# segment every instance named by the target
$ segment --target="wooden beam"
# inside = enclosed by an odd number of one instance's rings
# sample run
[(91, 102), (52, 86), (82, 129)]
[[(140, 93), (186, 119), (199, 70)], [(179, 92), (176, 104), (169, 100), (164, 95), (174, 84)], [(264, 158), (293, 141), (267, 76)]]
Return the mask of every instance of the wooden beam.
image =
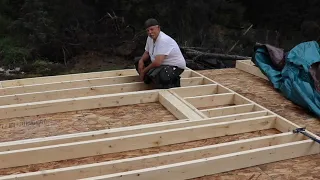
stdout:
[(310, 140), (306, 140), (302, 141), (294, 142), (289, 143), (255, 149), (207, 158), (200, 159), (184, 162), (161, 166), (114, 174), (94, 177), (86, 178), (81, 180), (151, 180), (181, 180), (188, 179), (225, 172), (241, 168), (251, 167), (253, 166), (294, 158), (302, 156), (315, 154), (319, 153), (319, 145), (314, 143)]
[(204, 85), (192, 87), (185, 87), (173, 88), (169, 90), (172, 91), (176, 93), (179, 96), (183, 98), (187, 97), (191, 97), (198, 96), (207, 95), (216, 94), (217, 92), (217, 85), (211, 84), (207, 85)]
[(223, 93), (225, 94), (220, 94), (208, 95), (192, 97), (185, 98), (185, 100), (197, 108), (201, 108), (217, 106), (223, 106), (234, 105), (234, 98), (235, 94), (233, 93)]
[(4, 105), (17, 104), (35, 102), (54, 100), (60, 99), (73, 98), (88, 96), (92, 96), (110, 94), (129, 92), (146, 90), (150, 90), (152, 88), (142, 82), (135, 82), (133, 83), (129, 83), (109, 85), (98, 86), (84, 87), (68, 89), (48, 91), (28, 93), (11, 95), (4, 96), (0, 96), (0, 106)]
[(77, 179), (98, 176), (115, 173), (119, 173), (128, 169), (133, 170), (142, 169), (150, 164), (153, 166), (159, 166), (163, 165), (195, 160), (196, 159), (210, 158), (210, 157), (239, 152), (259, 148), (283, 144), (303, 140), (302, 135), (295, 135), (291, 133), (284, 133), (273, 135), (253, 138), (249, 139), (230, 142), (195, 148), (170, 152), (161, 153), (157, 154), (139, 157), (92, 164), (50, 170), (27, 173), (0, 177), (0, 180), (45, 180), (68, 179)]
[(201, 117), (206, 118), (208, 117), (199, 110), (188, 102), (183, 98), (175, 93), (174, 91), (169, 90), (171, 94), (175, 96), (180, 101), (187, 106), (193, 111), (200, 115)]
[(37, 115), (54, 113), (72, 111), (88, 109), (92, 109), (128, 105), (143, 103), (158, 102), (158, 90), (149, 90), (151, 91), (136, 92), (122, 93), (105, 95), (91, 96), (86, 97), (72, 98), (57, 100), (46, 101), (29, 103), (19, 104), (0, 106), (0, 119), (4, 119), (8, 118), (30, 116)]
[(258, 67), (255, 66), (251, 61), (252, 60), (239, 60), (237, 61), (236, 62), (236, 68), (243, 71), (251, 74), (266, 80), (269, 80), (268, 77), (265, 76)]
[(252, 101), (250, 101), (242, 96), (238, 94), (235, 94), (234, 99), (234, 104), (238, 105), (245, 104), (252, 104)]
[(43, 77), (29, 78), (14, 80), (10, 80), (2, 81), (3, 87), (23, 86), (27, 85), (38, 84), (50, 83), (54, 82), (71, 81), (87, 79), (99, 78), (108, 77), (130, 76), (134, 76), (138, 75), (138, 74), (135, 69), (124, 69), (124, 70), (104, 71), (100, 72), (84, 73), (70, 74), (66, 75), (50, 76)]
[(192, 77), (190, 78), (181, 78), (181, 86), (184, 87), (192, 86), (201, 85), (203, 84), (203, 78), (201, 77)]
[[(122, 70), (104, 71), (103, 72), (83, 73), (72, 74), (56, 76), (49, 76), (43, 77), (29, 78), (14, 80), (12, 80), (0, 81), (1, 83), (3, 88), (13, 87), (18, 86), (25, 86), (39, 84), (57, 83), (62, 82), (83, 81), (87, 81), (90, 79), (96, 79), (113, 78), (117, 79), (123, 76), (132, 76), (130, 77), (138, 76), (138, 74), (135, 69), (126, 69)], [(191, 71), (189, 70), (185, 70), (181, 75), (181, 77), (186, 78), (191, 77)], [(119, 83), (118, 81), (116, 84)]]
[(203, 119), (199, 119), (190, 121), (189, 119), (149, 124), (125, 127), (95, 131), (86, 132), (78, 133), (63, 135), (47, 137), (31, 139), (6, 142), (0, 143), (0, 151), (8, 151), (46, 146), (56, 145), (60, 144), (76, 142), (93, 140), (107, 138), (122, 136), (158, 131), (188, 127), (208, 124), (224, 122), (228, 122), (237, 120), (241, 120), (248, 119), (246, 120), (255, 119), (268, 118), (276, 117), (275, 115), (267, 116), (267, 111), (260, 111), (262, 112), (247, 113), (243, 113), (236, 115), (222, 116), (213, 118)]
[(204, 139), (225, 136), (273, 128), (275, 121), (275, 117), (265, 117), (265, 118), (227, 122), (202, 125), (184, 128), (175, 129), (125, 136), (87, 141), (41, 147), (19, 150), (3, 152), (0, 152), (0, 168), (6, 168), (41, 163), (71, 159), (98, 155), (147, 148), (156, 147), (173, 144)]
[(72, 89), (75, 88), (86, 87), (99, 86), (115, 84), (128, 83), (138, 82), (140, 81), (139, 76), (133, 75), (135, 76), (108, 77), (91, 79), (77, 80), (73, 81), (51, 82), (40, 84), (35, 84), (20, 86), (7, 87), (7, 88), (0, 89), (0, 95), (4, 96), (7, 95), (21, 94), (25, 93), (40, 92), (56, 90)]
[(215, 108), (202, 110), (200, 111), (202, 112), (209, 117), (223, 116), (232, 114), (236, 114), (243, 113), (252, 112), (254, 108), (254, 104), (244, 104), (242, 105), (238, 105), (226, 107)]
[(204, 118), (201, 115), (191, 109), (168, 91), (160, 91), (159, 94), (159, 101), (162, 105), (176, 117), (179, 119), (188, 119), (192, 120)]
[[(36, 102), (60, 99), (70, 98), (74, 98), (88, 96), (92, 96), (110, 94), (129, 92), (139, 91), (146, 90), (151, 90), (152, 88), (151, 86), (147, 85), (142, 82), (136, 82), (132, 83), (128, 83), (96, 86), (84, 87), (68, 89), (55, 90), (51, 91), (46, 91), (29, 93), (9, 95), (4, 96), (0, 96), (0, 106), (4, 105), (17, 104), (23, 103)], [(202, 77), (196, 77), (192, 78), (181, 78), (181, 86), (193, 86), (202, 84), (203, 79)]]

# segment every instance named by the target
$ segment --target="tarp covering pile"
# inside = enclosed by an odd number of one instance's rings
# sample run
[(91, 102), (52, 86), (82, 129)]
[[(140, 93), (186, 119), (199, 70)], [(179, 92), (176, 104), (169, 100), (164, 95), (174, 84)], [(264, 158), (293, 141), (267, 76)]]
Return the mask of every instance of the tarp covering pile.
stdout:
[(310, 111), (320, 118), (320, 51), (319, 44), (315, 41), (310, 41), (299, 44), (286, 53), (283, 49), (266, 44), (257, 44), (254, 49), (254, 54), (252, 60), (261, 71), (269, 78), (275, 89), (279, 90), (285, 97), (294, 103)]

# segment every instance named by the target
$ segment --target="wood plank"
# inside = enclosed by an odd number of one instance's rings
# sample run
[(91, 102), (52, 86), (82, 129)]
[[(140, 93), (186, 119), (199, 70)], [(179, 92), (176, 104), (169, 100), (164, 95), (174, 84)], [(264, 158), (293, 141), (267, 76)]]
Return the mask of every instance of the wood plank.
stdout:
[[(82, 81), (87, 81), (91, 79), (103, 79), (110, 78), (117, 79), (122, 77), (123, 76), (137, 77), (138, 75), (135, 69), (124, 69), (124, 70), (102, 71), (103, 72), (82, 73), (64, 75), (56, 76), (48, 76), (44, 77), (28, 78), (15, 80), (11, 80), (1, 81), (0, 82), (1, 83), (3, 88), (22, 86), (46, 84), (63, 82)], [(191, 77), (191, 71), (189, 70), (185, 70), (180, 76), (183, 78), (187, 78)], [(202, 77), (200, 76), (193, 76), (196, 77)], [(115, 82), (117, 84), (121, 82)]]
[(89, 109), (93, 109), (105, 107), (112, 107), (116, 106), (136, 104), (143, 103), (158, 102), (158, 90), (149, 90), (151, 91), (135, 92), (123, 93), (115, 94), (103, 95), (83, 97), (76, 98), (72, 98), (57, 100), (46, 101), (29, 103), (19, 104), (0, 106), (0, 119), (4, 119), (8, 118), (29, 116), (45, 114), (73, 111), (80, 110)]
[(210, 85), (204, 85), (192, 87), (185, 87), (173, 88), (169, 90), (174, 92), (179, 96), (183, 98), (188, 97), (198, 96), (205, 95), (216, 94), (217, 92), (217, 85), (212, 84), (214, 85), (208, 84)]
[(4, 96), (0, 96), (0, 106), (4, 105), (17, 104), (35, 102), (54, 100), (61, 99), (70, 98), (74, 98), (88, 96), (94, 96), (98, 95), (111, 94), (129, 92), (146, 90), (150, 90), (152, 88), (142, 82), (136, 82), (134, 83), (129, 83), (109, 85), (98, 86), (84, 87), (68, 89), (48, 91), (29, 93), (10, 95)]
[(7, 95), (20, 94), (36, 92), (40, 92), (56, 90), (70, 89), (83, 87), (87, 87), (98, 86), (116, 84), (127, 83), (140, 82), (140, 80), (138, 76), (134, 75), (135, 76), (130, 76), (110, 77), (102, 78), (88, 79), (71, 81), (53, 82), (46, 83), (40, 84), (35, 84), (20, 86), (7, 87), (7, 88), (0, 89), (0, 95), (3, 96)]
[(233, 93), (223, 93), (225, 94), (220, 94), (208, 95), (192, 97), (185, 98), (185, 100), (197, 108), (201, 108), (213, 106), (221, 106), (234, 105), (234, 98), (235, 94)]
[(213, 118), (203, 119), (199, 119), (190, 121), (189, 119), (149, 124), (133, 126), (102, 130), (71, 134), (55, 136), (40, 138), (31, 139), (5, 142), (0, 143), (0, 151), (6, 151), (23, 149), (54, 145), (60, 144), (92, 140), (99, 139), (136, 134), (158, 131), (180, 128), (202, 125), (216, 123), (248, 119), (246, 120), (255, 119), (259, 119), (269, 117), (269, 118), (276, 117), (275, 115), (267, 116), (267, 111), (262, 111), (260, 112), (248, 113), (244, 113), (236, 115), (222, 116)]
[(252, 102), (238, 94), (235, 94), (234, 99), (234, 104), (238, 105), (245, 104), (252, 104)]
[[(247, 120), (243, 120), (210, 124), (195, 126), (184, 128), (175, 129), (138, 134), (133, 135), (110, 138), (87, 141), (41, 147), (19, 150), (3, 152), (0, 152), (0, 168), (5, 168), (56, 161), (85, 157), (118, 152), (155, 147), (198, 140), (237, 134), (273, 128), (275, 123), (275, 117), (266, 117), (264, 118)], [(23, 159), (23, 161), (19, 161), (19, 159)]]
[[(303, 128), (301, 127), (296, 124), (295, 124), (292, 122), (280, 116), (275, 114), (276, 113), (272, 113), (277, 116), (276, 121), (275, 128), (281, 132), (291, 132), (295, 129), (299, 128)], [(307, 126), (305, 132), (309, 134), (318, 139), (320, 139), (320, 136), (317, 135), (312, 132), (309, 131)], [(270, 114), (269, 112), (268, 114)]]
[(128, 169), (134, 170), (142, 168), (149, 164), (156, 166), (200, 159), (232, 153), (270, 146), (272, 146), (286, 143), (303, 140), (302, 135), (296, 135), (289, 133), (285, 133), (260, 137), (224, 143), (201, 147), (157, 154), (133, 158), (90, 164), (65, 168), (50, 170), (27, 173), (0, 177), (0, 180), (12, 180), (16, 179), (21, 180), (46, 180), (67, 179), (69, 180), (83, 178), (98, 176), (115, 173), (119, 173)]
[[(24, 103), (44, 101), (60, 99), (69, 98), (74, 98), (86, 96), (93, 96), (98, 95), (111, 94), (129, 92), (137, 91), (148, 90), (152, 89), (152, 87), (147, 85), (142, 82), (136, 82), (132, 83), (117, 84), (98, 86), (82, 87), (78, 88), (64, 89), (59, 90), (47, 91), (29, 93), (9, 95), (4, 96), (0, 96), (0, 106), (3, 105), (17, 104)], [(189, 86), (200, 85), (204, 79), (200, 77), (195, 77), (193, 78), (181, 78), (182, 86)]]
[(201, 77), (191, 77), (189, 78), (181, 78), (181, 86), (184, 87), (191, 86), (202, 85), (203, 83), (203, 78)]
[(248, 62), (249, 61), (251, 62), (251, 60), (250, 60), (240, 60), (236, 61), (236, 68), (243, 71), (251, 74), (266, 80), (269, 80), (268, 77), (267, 77), (263, 74), (259, 68), (253, 65)]
[(203, 117), (196, 112), (191, 109), (183, 103), (177, 98), (168, 91), (160, 91), (159, 94), (159, 102), (176, 117), (179, 119), (188, 119), (193, 120), (198, 119), (202, 119)]
[(132, 171), (88, 178), (82, 179), (83, 180), (157, 180), (181, 180), (188, 179), (230, 171), (243, 168), (250, 167), (262, 164), (274, 162), (298, 157), (315, 154), (319, 153), (319, 145), (314, 143), (310, 140), (305, 140), (303, 141), (293, 142), (284, 144), (250, 150), (234, 153), (201, 159), (179, 163)]
[(190, 109), (198, 114), (202, 117), (205, 118), (206, 118), (208, 117), (199, 110), (188, 102), (183, 98), (178, 95), (173, 91), (169, 90), (172, 95), (173, 95), (178, 99), (184, 104), (190, 108)]
[(2, 81), (2, 83), (3, 87), (22, 86), (36, 84), (40, 84), (56, 82), (67, 81), (71, 81), (87, 79), (98, 78), (109, 77), (130, 76), (134, 76), (138, 75), (138, 74), (135, 69), (126, 69), (122, 70), (104, 71), (100, 72), (82, 73), (64, 75), (52, 76), (39, 77), (33, 78), (29, 78), (14, 80), (10, 80)]
[(215, 108), (202, 110), (200, 111), (202, 112), (209, 117), (223, 116), (227, 115), (243, 113), (252, 112), (254, 109), (254, 104), (244, 104), (242, 105), (238, 105), (226, 107)]

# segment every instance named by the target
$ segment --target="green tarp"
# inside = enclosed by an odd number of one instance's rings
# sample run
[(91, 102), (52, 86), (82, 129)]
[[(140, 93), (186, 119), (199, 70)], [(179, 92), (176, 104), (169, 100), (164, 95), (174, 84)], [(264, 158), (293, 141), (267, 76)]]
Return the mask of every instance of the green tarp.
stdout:
[(320, 118), (320, 91), (316, 89), (319, 85), (319, 79), (320, 70), (319, 66), (320, 58), (320, 53), (319, 44), (315, 41), (311, 41), (309, 42), (305, 42), (298, 45), (288, 52), (284, 52), (282, 49), (273, 47), (269, 45), (259, 45), (255, 46), (254, 53), (252, 60), (269, 79), (273, 85), (275, 89), (279, 90), (285, 97), (294, 103), (310, 111)]

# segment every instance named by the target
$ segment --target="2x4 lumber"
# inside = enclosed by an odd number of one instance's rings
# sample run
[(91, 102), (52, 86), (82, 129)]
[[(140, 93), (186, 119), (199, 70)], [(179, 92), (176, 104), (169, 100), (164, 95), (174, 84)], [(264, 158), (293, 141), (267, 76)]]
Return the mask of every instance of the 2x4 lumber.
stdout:
[(197, 114), (197, 112), (191, 109), (177, 98), (172, 94), (168, 91), (160, 91), (159, 94), (159, 102), (176, 117), (179, 119), (188, 119), (192, 120), (197, 119), (201, 119), (202, 117), (201, 115)]
[[(15, 80), (0, 81), (1, 84), (3, 88), (13, 87), (18, 86), (25, 86), (39, 84), (57, 83), (62, 82), (84, 81), (88, 81), (90, 79), (100, 79), (111, 78), (118, 79), (123, 76), (131, 77), (135, 77), (139, 76), (135, 69), (124, 69), (126, 70), (121, 70), (105, 71), (101, 72), (85, 73), (81, 73), (65, 75), (55, 76), (38, 77), (34, 78), (27, 78), (23, 79)], [(190, 70), (186, 70), (180, 75), (182, 78), (186, 78), (191, 77), (191, 72)], [(202, 77), (197, 75), (196, 75), (193, 77)], [(114, 82), (117, 83), (121, 83), (119, 82)]]
[(217, 94), (200, 96), (192, 97), (185, 98), (185, 100), (197, 108), (203, 108), (213, 106), (221, 106), (232, 105), (234, 104), (234, 100), (235, 94), (233, 93), (225, 93), (223, 94)]
[[(237, 95), (243, 99), (248, 102), (256, 105), (255, 109), (256, 107), (257, 111), (258, 109), (260, 110), (262, 109), (267, 111), (271, 114), (276, 114), (274, 113), (268, 109), (265, 108), (259, 104), (258, 104), (255, 102), (243, 96), (232, 90), (231, 89), (221, 85), (221, 84), (217, 82), (210, 79), (214, 84), (218, 85), (218, 89), (220, 86), (222, 90), (223, 88), (223, 91), (228, 91), (229, 93), (233, 93)], [(194, 75), (197, 75), (201, 77), (205, 77), (204, 78), (206, 77), (204, 76), (198, 72), (194, 71), (192, 71), (193, 76)], [(219, 89), (218, 90), (219, 92)]]
[(269, 80), (261, 71), (258, 67), (255, 66), (250, 63), (252, 61), (248, 60), (238, 61), (240, 60), (236, 61), (236, 68), (243, 71), (251, 74), (266, 80)]
[(47, 180), (66, 179), (70, 180), (98, 176), (126, 171), (129, 169), (133, 170), (142, 169), (150, 164), (154, 166), (177, 163), (187, 161), (191, 161), (197, 159), (201, 159), (226, 154), (239, 152), (259, 148), (304, 140), (301, 135), (295, 135), (289, 132), (273, 135), (253, 138), (249, 139), (230, 142), (201, 147), (183, 150), (168, 152), (145, 156), (112, 161), (71, 167), (29, 173), (0, 177), (0, 180), (12, 180), (16, 179), (21, 180)]
[(230, 171), (242, 168), (245, 168), (268, 163), (309, 155), (315, 154), (319, 153), (319, 145), (314, 143), (310, 140), (305, 140), (303, 141), (293, 142), (255, 149), (238, 152), (207, 158), (200, 159), (184, 162), (161, 166), (143, 169), (108, 175), (86, 178), (80, 180), (151, 180), (181, 180), (188, 179)]
[(89, 79), (107, 77), (131, 76), (136, 75), (137, 75), (137, 73), (135, 69), (126, 69), (124, 70), (104, 71), (100, 72), (84, 73), (70, 74), (66, 75), (50, 76), (43, 77), (27, 78), (23, 79), (13, 80), (2, 81), (3, 87), (22, 86), (36, 84), (40, 84), (56, 82), (67, 81), (72, 81), (85, 79)]
[(29, 116), (45, 114), (73, 111), (79, 110), (112, 107), (125, 105), (129, 105), (143, 103), (158, 102), (158, 91), (154, 90), (149, 90), (151, 91), (135, 92), (123, 93), (104, 95), (93, 96), (74, 98), (47, 101), (27, 103), (21, 104), (8, 105), (0, 106), (0, 119)]
[(262, 112), (246, 113), (236, 115), (222, 116), (213, 118), (192, 120), (180, 120), (165, 122), (149, 124), (133, 126), (125, 127), (95, 131), (63, 135), (47, 137), (14, 141), (0, 143), (0, 151), (8, 151), (46, 146), (56, 145), (60, 144), (76, 142), (107, 138), (122, 136), (158, 131), (188, 127), (208, 124), (241, 120), (248, 119), (246, 120), (255, 119), (259, 119), (269, 117), (269, 118), (276, 117), (275, 115), (267, 116), (267, 112), (266, 111)]
[(194, 87), (185, 87), (173, 88), (169, 91), (172, 91), (176, 93), (179, 96), (183, 98), (188, 97), (199, 96), (203, 95), (216, 94), (217, 92), (217, 85), (211, 84), (207, 85), (203, 85)]
[[(265, 117), (265, 118), (227, 122), (202, 125), (184, 128), (166, 130), (133, 135), (110, 138), (64, 144), (19, 150), (12, 151), (0, 152), (0, 168), (6, 168), (26, 165), (56, 161), (92, 156), (126, 151), (140, 149), (155, 147), (204, 139), (224, 136), (268, 129), (273, 128), (275, 123), (275, 117)], [(23, 159), (23, 161), (18, 161), (19, 159)]]
[(4, 96), (7, 95), (19, 94), (37, 92), (68, 89), (84, 87), (98, 86), (115, 84), (128, 83), (138, 82), (140, 81), (139, 76), (135, 75), (133, 76), (129, 76), (109, 77), (101, 78), (89, 79), (70, 81), (55, 82), (51, 82), (40, 84), (33, 84), (21, 86), (14, 86), (1, 89), (0, 90), (0, 95)]
[(134, 82), (136, 83), (131, 83), (119, 84), (99, 86), (86, 87), (67, 89), (62, 90), (58, 90), (39, 92), (28, 93), (11, 95), (4, 96), (0, 96), (0, 106), (4, 105), (17, 104), (35, 102), (54, 100), (60, 99), (73, 98), (81, 97), (86, 96), (94, 96), (98, 95), (111, 94), (129, 92), (146, 90), (150, 90), (151, 88), (147, 85), (141, 82)]
[(183, 98), (175, 93), (174, 91), (169, 90), (171, 94), (181, 101), (181, 102), (187, 106), (193, 111), (200, 115), (201, 117), (206, 118), (208, 117), (199, 110), (188, 102)]
[(243, 113), (252, 112), (254, 109), (255, 104), (244, 104), (242, 105), (238, 105), (226, 107), (222, 107), (209, 109), (201, 110), (201, 112), (202, 112), (209, 117), (223, 116), (232, 114), (236, 114)]
[[(86, 96), (93, 96), (98, 95), (111, 94), (129, 92), (146, 90), (150, 90), (152, 87), (147, 85), (142, 82), (133, 82), (135, 83), (130, 83), (118, 84), (98, 86), (84, 87), (68, 89), (48, 91), (30, 93), (18, 94), (4, 96), (0, 96), (0, 106), (3, 105), (17, 104), (24, 103), (44, 101), (69, 98), (74, 98)], [(181, 86), (188, 86), (201, 85), (203, 78), (199, 77), (195, 77), (193, 78), (185, 78), (181, 79)]]
[[(135, 75), (133, 76), (129, 76), (109, 77), (92, 79), (88, 79), (71, 81), (55, 82), (40, 84), (34, 84), (22, 86), (18, 86), (5, 88), (1, 88), (0, 91), (0, 95), (3, 96), (9, 95), (20, 94), (36, 92), (40, 92), (58, 90), (70, 89), (83, 87), (102, 86), (109, 85), (113, 85), (125, 83), (129, 83), (140, 82), (139, 76)], [(203, 78), (201, 77), (183, 77), (182, 79), (181, 77), (181, 82), (182, 86), (198, 85), (203, 84)]]

